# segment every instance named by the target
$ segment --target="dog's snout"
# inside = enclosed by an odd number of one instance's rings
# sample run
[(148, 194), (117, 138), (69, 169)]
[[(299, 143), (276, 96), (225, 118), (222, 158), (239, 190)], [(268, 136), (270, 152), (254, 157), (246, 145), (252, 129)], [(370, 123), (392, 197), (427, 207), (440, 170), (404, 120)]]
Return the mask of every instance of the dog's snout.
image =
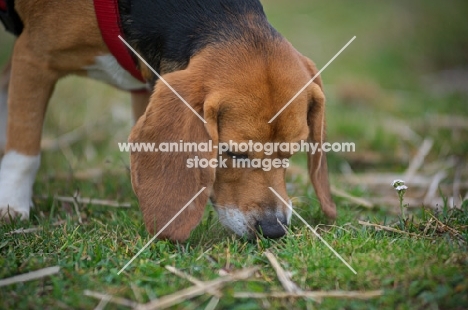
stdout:
[(256, 230), (260, 233), (265, 237), (270, 238), (280, 238), (286, 234), (287, 221), (285, 217), (281, 218), (274, 216), (271, 217), (267, 217), (258, 221), (256, 225)]

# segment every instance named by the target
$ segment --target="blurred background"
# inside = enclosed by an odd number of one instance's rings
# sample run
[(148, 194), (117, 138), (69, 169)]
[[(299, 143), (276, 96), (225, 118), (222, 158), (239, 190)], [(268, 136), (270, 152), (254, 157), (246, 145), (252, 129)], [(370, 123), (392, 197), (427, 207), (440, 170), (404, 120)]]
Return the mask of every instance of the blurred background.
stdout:
[[(468, 2), (452, 0), (378, 1), (365, 0), (351, 1), (342, 0), (322, 1), (298, 0), (292, 2), (281, 0), (264, 0), (263, 4), (270, 21), (300, 52), (309, 57), (321, 68), (355, 35), (355, 41), (322, 73), (327, 101), (328, 142), (355, 142), (355, 153), (329, 153), (329, 164), (332, 175), (333, 191), (341, 205), (353, 204), (371, 208), (382, 208), (392, 212), (398, 210), (398, 199), (390, 184), (396, 177), (405, 180), (408, 187), (406, 202), (412, 207), (428, 206), (439, 207), (446, 201), (450, 206), (460, 206), (468, 190), (468, 21), (466, 17)], [(118, 152), (117, 142), (126, 141), (132, 124), (129, 95), (98, 82), (76, 77), (67, 77), (59, 82), (49, 107), (43, 137), (43, 162), (35, 189), (38, 200), (58, 194), (71, 196), (78, 188), (89, 195), (108, 196), (118, 200), (133, 199), (128, 172), (128, 154)], [(306, 184), (304, 157), (298, 156), (289, 172), (290, 191), (299, 195), (302, 187), (297, 184)], [(0, 65), (4, 64), (11, 54), (14, 38), (2, 29), (0, 33)]]

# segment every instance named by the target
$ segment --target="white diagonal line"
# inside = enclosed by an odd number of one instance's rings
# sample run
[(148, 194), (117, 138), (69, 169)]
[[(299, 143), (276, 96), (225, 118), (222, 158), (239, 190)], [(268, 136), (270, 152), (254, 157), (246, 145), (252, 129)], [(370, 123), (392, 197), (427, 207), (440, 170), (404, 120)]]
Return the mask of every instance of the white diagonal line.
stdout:
[(158, 232), (151, 240), (147, 242), (143, 248), (135, 255), (132, 258), (117, 274), (120, 275), (120, 273), (126, 269), (145, 249), (157, 238), (159, 234), (171, 224), (188, 206), (200, 195), (202, 191), (206, 189), (206, 187), (203, 187), (181, 210), (176, 214), (174, 216), (165, 226), (161, 228)]
[(340, 55), (342, 51), (348, 47), (356, 37), (357, 36), (354, 36), (334, 57), (316, 74), (312, 78), (302, 89), (301, 88), (297, 94), (287, 103), (283, 107), (278, 113), (267, 122), (270, 123), (277, 118), (277, 116), (283, 112), (292, 102), (293, 101), (313, 82), (315, 78), (321, 74), (321, 72), (327, 68), (329, 64), (334, 61), (336, 57)]
[(165, 79), (161, 77), (159, 73), (150, 66), (128, 43), (119, 35), (118, 34), (119, 39), (140, 59), (163, 83), (184, 103), (197, 117), (205, 123), (207, 123), (202, 116), (199, 115), (188, 103), (174, 88), (172, 88), (170, 84), (165, 81)]
[(316, 236), (334, 253), (354, 274), (357, 274), (357, 272), (339, 255), (322, 237), (304, 220), (287, 202), (271, 187), (268, 188), (288, 207)]

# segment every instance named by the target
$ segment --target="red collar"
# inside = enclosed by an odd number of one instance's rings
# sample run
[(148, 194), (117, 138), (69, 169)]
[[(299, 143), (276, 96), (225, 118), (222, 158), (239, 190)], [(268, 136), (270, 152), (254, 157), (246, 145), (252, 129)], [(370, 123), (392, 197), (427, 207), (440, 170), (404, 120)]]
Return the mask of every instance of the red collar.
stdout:
[[(131, 56), (130, 52), (124, 44), (119, 40), (118, 35), (124, 37), (122, 28), (117, 0), (94, 0), (94, 6), (98, 23), (103, 39), (111, 53), (116, 59), (118, 63), (134, 77), (142, 82), (146, 82), (143, 78), (140, 71), (138, 70), (135, 62)], [(1, 4), (2, 0), (0, 0)]]

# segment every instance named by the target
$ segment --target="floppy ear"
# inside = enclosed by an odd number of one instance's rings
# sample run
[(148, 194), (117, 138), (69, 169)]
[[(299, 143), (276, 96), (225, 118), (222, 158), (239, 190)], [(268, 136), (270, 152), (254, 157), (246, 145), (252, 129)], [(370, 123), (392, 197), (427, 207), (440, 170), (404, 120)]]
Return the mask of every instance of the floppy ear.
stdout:
[[(308, 160), (309, 174), (317, 196), (320, 202), (322, 210), (326, 216), (332, 219), (336, 219), (336, 206), (331, 197), (326, 154), (317, 151), (315, 154), (308, 153)], [(318, 149), (322, 149), (322, 145), (325, 140), (325, 132), (326, 128), (325, 119), (325, 97), (322, 88), (322, 82), (320, 76), (317, 76), (312, 84), (307, 89), (310, 102), (308, 111), (309, 139), (310, 142), (318, 143)], [(307, 69), (312, 77), (316, 75), (318, 71), (314, 63), (303, 55), (302, 57)]]
[[(215, 158), (217, 152), (202, 152), (193, 150), (189, 152), (131, 152), (131, 167), (132, 185), (140, 204), (147, 230), (152, 234), (156, 233), (174, 217), (202, 188), (207, 187), (157, 238), (162, 239), (168, 239), (176, 241), (183, 241), (189, 237), (191, 231), (199, 222), (203, 214), (215, 176), (215, 168), (187, 168), (187, 162), (188, 158), (210, 159)], [(153, 143), (158, 149), (161, 143), (180, 142), (201, 143), (210, 141), (212, 135), (217, 135), (216, 127), (209, 134), (203, 122), (162, 82), (158, 81), (146, 111), (131, 131), (129, 141), (133, 143)], [(195, 111), (203, 117), (205, 97), (202, 92), (203, 88), (193, 75), (189, 74), (188, 69), (164, 75), (165, 80), (190, 104)], [(211, 130), (213, 123), (210, 119)]]

